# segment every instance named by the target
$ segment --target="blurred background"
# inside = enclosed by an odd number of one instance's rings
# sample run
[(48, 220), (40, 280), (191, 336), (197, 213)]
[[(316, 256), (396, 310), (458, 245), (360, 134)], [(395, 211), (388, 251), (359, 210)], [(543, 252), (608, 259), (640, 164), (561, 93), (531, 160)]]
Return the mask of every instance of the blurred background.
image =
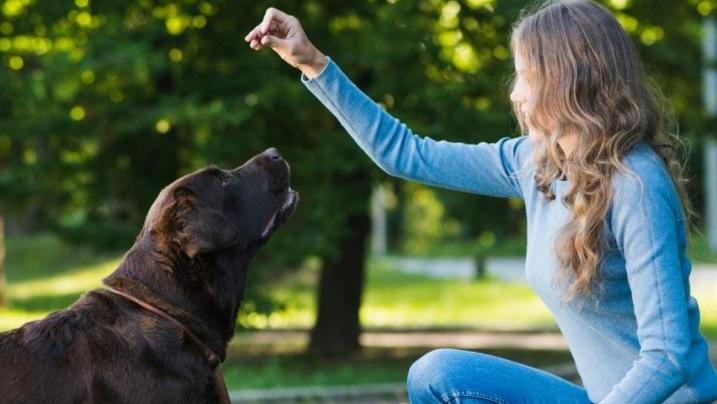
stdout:
[[(255, 259), (229, 360), (222, 366), (230, 390), (236, 400), (366, 400), (403, 401), (403, 383), (410, 363), (432, 347), (456, 347), (487, 352), (540, 367), (579, 382), (569, 353), (550, 314), (522, 279), (525, 227), (523, 201), (464, 194), (391, 178), (371, 163), (332, 117), (301, 84), (298, 73), (269, 50), (253, 52), (242, 39), (262, 18), (266, 7), (274, 6), (298, 17), (313, 43), (336, 62), (362, 90), (420, 135), (462, 142), (490, 141), (519, 134), (507, 99), (513, 66), (507, 40), (513, 23), (528, 2), (515, 0), (304, 0), (300, 1), (0, 0), (0, 230), (0, 330), (7, 330), (68, 306), (113, 270), (136, 236), (149, 206), (163, 186), (182, 175), (209, 164), (231, 169), (267, 147), (276, 146), (292, 166), (293, 186), (303, 196), (296, 213)], [(717, 214), (717, 154), (715, 148), (716, 79), (712, 38), (717, 0), (603, 0), (637, 44), (649, 73), (669, 98), (691, 149), (688, 158), (689, 194), (701, 216), (691, 236), (692, 294), (701, 305), (703, 333), (717, 343)]]

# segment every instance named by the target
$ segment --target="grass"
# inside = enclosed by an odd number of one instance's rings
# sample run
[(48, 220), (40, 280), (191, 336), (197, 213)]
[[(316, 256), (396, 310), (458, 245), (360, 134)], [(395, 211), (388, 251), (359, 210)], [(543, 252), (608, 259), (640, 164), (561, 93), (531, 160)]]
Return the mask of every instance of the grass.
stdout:
[(690, 236), (688, 244), (688, 254), (691, 260), (695, 262), (717, 264), (717, 253), (710, 250), (705, 234), (697, 234), (697, 233)]
[[(222, 370), (229, 389), (270, 388), (315, 385), (340, 385), (382, 383), (400, 383), (405, 382), (409, 366), (424, 353), (426, 349), (401, 350), (382, 348), (368, 348), (350, 359), (321, 359), (298, 353), (288, 353), (269, 356), (233, 356), (222, 365)], [(486, 349), (480, 351), (534, 366), (553, 365), (568, 362), (572, 359), (568, 351), (534, 350)]]
[(482, 243), (478, 240), (447, 240), (440, 243), (431, 244), (419, 254), (409, 254), (418, 256), (437, 257), (476, 256), (480, 255), (496, 257), (503, 257), (524, 256), (526, 251), (525, 239), (522, 237), (513, 237), (511, 238), (501, 239), (486, 243)]
[[(360, 317), (365, 328), (427, 327), (466, 328), (512, 328), (555, 327), (552, 316), (528, 286), (503, 282), (494, 279), (470, 280), (439, 279), (396, 272), (382, 259), (372, 259), (368, 265), (367, 281)], [(28, 321), (42, 318), (50, 312), (67, 307), (86, 291), (99, 286), (102, 278), (111, 272), (121, 260), (121, 254), (97, 254), (85, 249), (64, 245), (56, 237), (44, 235), (25, 238), (12, 238), (7, 241), (8, 260), (7, 265), (9, 308), (0, 309), (0, 331), (18, 327)], [(222, 367), (229, 388), (255, 388), (283, 386), (365, 383), (402, 382), (411, 363), (427, 349), (369, 348), (353, 358), (338, 360), (317, 360), (301, 353), (302, 345), (272, 352), (252, 352), (234, 341), (230, 348), (232, 355)], [(271, 292), (272, 296), (286, 304), (286, 309), (268, 316), (240, 313), (240, 324), (250, 328), (266, 328), (307, 329), (313, 324), (318, 266), (309, 262), (305, 267), (277, 281)], [(568, 352), (505, 350), (493, 350), (494, 354), (533, 365), (571, 360)], [(717, 294), (695, 296), (699, 302), (702, 316), (702, 331), (710, 338), (717, 339)]]
[[(370, 260), (366, 287), (360, 314), (362, 324), (366, 327), (447, 327), (527, 328), (549, 326), (554, 324), (550, 313), (527, 285), (509, 283), (489, 278), (478, 281), (447, 279), (437, 279), (425, 276), (401, 273), (393, 270), (381, 259)], [(273, 297), (285, 303), (288, 309), (265, 317), (253, 316), (242, 319), (243, 326), (260, 328), (305, 328), (313, 325), (315, 290), (318, 268), (308, 268), (276, 283), (271, 293)]]
[[(367, 327), (528, 327), (551, 325), (552, 321), (550, 314), (527, 286), (507, 283), (491, 279), (476, 281), (435, 279), (423, 276), (403, 274), (392, 270), (382, 260), (372, 260), (370, 265), (361, 313), (362, 324)], [(10, 308), (0, 309), (0, 330), (15, 328), (28, 321), (42, 317), (50, 312), (67, 307), (84, 292), (100, 286), (102, 278), (111, 272), (119, 263), (121, 255), (96, 255), (85, 249), (63, 245), (56, 237), (44, 236), (8, 240), (8, 253), (7, 270)], [(248, 313), (241, 313), (240, 324), (250, 328), (310, 328), (314, 321), (315, 287), (318, 274), (318, 267), (311, 265), (277, 282), (271, 293), (274, 298), (285, 303), (285, 310), (275, 312), (268, 316)]]
[[(451, 279), (436, 279), (424, 276), (405, 274), (392, 270), (383, 260), (375, 259), (370, 261), (360, 317), (364, 327), (466, 327), (511, 328), (549, 327), (554, 325), (552, 316), (528, 286), (489, 279), (474, 281)], [(34, 237), (9, 239), (7, 246), (8, 256), (7, 267), (9, 308), (0, 309), (0, 330), (15, 328), (30, 320), (41, 318), (50, 312), (67, 307), (86, 291), (99, 286), (102, 278), (111, 272), (121, 260), (121, 254), (98, 255), (82, 248), (65, 246), (54, 236), (44, 235)], [(285, 303), (285, 309), (267, 316), (241, 312), (240, 325), (249, 328), (310, 328), (314, 321), (316, 283), (319, 269), (317, 265), (309, 265), (275, 283), (271, 293), (274, 298)], [(717, 339), (717, 295), (695, 296), (700, 303), (703, 331), (713, 339)]]
[(404, 382), (409, 365), (419, 357), (419, 353), (395, 355), (392, 351), (373, 351), (363, 353), (347, 360), (320, 359), (300, 353), (293, 353), (256, 357), (243, 357), (235, 356), (227, 360), (222, 366), (223, 375), (229, 389), (270, 388), (315, 385), (337, 385)]
[(0, 308), (0, 331), (18, 327), (26, 322), (44, 317), (50, 312), (66, 308), (76, 300), (84, 292), (100, 286), (102, 278), (111, 272), (118, 264), (121, 258), (119, 254), (98, 254), (88, 249), (65, 245), (56, 237), (46, 234), (38, 236), (18, 238), (11, 238), (6, 241), (7, 259), (6, 266), (9, 302), (9, 308)]

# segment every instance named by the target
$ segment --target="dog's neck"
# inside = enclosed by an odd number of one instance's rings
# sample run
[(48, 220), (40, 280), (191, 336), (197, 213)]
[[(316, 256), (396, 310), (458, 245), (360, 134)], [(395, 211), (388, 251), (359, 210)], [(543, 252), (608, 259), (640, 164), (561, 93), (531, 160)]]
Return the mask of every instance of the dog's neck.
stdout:
[(189, 259), (185, 257), (169, 260), (166, 255), (159, 256), (145, 243), (138, 242), (125, 256), (119, 267), (102, 281), (108, 286), (127, 293), (163, 311), (177, 320), (194, 333), (224, 361), (226, 354), (226, 347), (234, 332), (234, 326), (243, 292), (247, 263), (238, 263), (243, 269), (236, 271), (221, 270), (218, 266), (237, 265), (237, 263), (222, 263), (220, 259), (212, 259), (210, 263), (205, 259)]

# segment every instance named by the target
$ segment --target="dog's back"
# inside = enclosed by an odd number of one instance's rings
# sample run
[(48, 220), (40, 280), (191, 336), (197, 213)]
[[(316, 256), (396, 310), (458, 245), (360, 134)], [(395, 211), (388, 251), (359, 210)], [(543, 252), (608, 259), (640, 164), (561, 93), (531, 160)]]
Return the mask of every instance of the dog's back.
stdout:
[(28, 323), (20, 328), (0, 334), (0, 395), (2, 403), (69, 403), (92, 402), (108, 403), (191, 402), (208, 402), (214, 391), (203, 391), (210, 376), (198, 357), (184, 354), (186, 350), (177, 330), (126, 302), (117, 300), (106, 292), (93, 291), (84, 295), (69, 309), (52, 313), (44, 319)]
[(0, 394), (5, 402), (13, 403), (46, 402), (68, 402), (76, 400), (83, 401), (82, 397), (86, 395), (86, 382), (82, 375), (87, 372), (89, 355), (87, 348), (87, 334), (89, 319), (77, 306), (69, 309), (52, 313), (43, 319), (27, 323), (20, 328), (0, 334), (0, 372), (3, 376), (0, 380)]

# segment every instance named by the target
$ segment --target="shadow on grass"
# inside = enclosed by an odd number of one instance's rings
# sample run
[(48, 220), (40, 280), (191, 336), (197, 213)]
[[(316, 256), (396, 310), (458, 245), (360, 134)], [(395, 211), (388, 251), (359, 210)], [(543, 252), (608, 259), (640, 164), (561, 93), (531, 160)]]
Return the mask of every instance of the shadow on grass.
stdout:
[[(265, 352), (257, 355), (237, 352), (229, 357), (221, 367), (229, 389), (270, 388), (295, 386), (369, 384), (374, 383), (398, 383), (405, 382), (408, 370), (413, 362), (434, 348), (387, 348), (369, 347), (347, 358), (337, 359), (319, 358), (300, 352), (271, 354)], [(543, 367), (573, 362), (569, 351), (555, 350), (501, 349), (481, 349), (480, 352), (504, 358), (535, 367)]]
[(38, 295), (26, 298), (15, 298), (10, 301), (10, 306), (14, 309), (30, 312), (41, 311), (46, 311), (48, 312), (66, 309), (77, 300), (81, 295), (81, 293), (68, 293), (66, 294)]
[(58, 236), (48, 234), (25, 237), (8, 238), (6, 248), (7, 252), (6, 269), (7, 280), (9, 284), (25, 281), (44, 278), (57, 275), (70, 273), (81, 268), (101, 263), (111, 258), (116, 258), (121, 252), (98, 253), (90, 249), (79, 246), (65, 244)]

